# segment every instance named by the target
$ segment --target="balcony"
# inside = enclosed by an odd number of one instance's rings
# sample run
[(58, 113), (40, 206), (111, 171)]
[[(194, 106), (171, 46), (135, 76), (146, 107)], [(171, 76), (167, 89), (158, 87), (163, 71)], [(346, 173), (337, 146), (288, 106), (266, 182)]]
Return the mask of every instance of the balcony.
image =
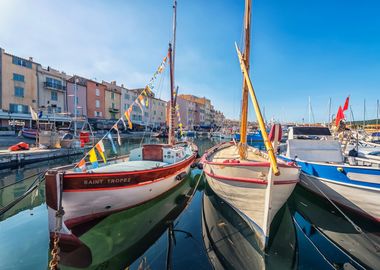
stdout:
[(60, 84), (55, 84), (51, 82), (46, 82), (48, 81), (44, 82), (44, 87), (50, 89), (62, 91), (66, 91), (66, 86), (64, 86)]
[(109, 112), (114, 113), (118, 113), (119, 111), (119, 109), (118, 108), (114, 108), (110, 107), (109, 110)]

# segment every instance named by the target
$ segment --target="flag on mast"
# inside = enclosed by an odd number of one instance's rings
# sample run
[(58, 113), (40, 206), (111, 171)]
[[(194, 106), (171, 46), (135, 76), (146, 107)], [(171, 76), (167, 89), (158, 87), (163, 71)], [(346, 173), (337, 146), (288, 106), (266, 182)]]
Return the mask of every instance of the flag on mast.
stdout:
[(339, 107), (336, 118), (335, 125), (338, 127), (341, 120), (345, 118), (344, 115), (343, 110), (341, 106), (339, 106)]
[(32, 106), (29, 106), (32, 119), (37, 121), (39, 118), (38, 119), (38, 114), (33, 110)]
[(343, 112), (347, 110), (349, 105), (349, 95), (346, 99), (343, 109)]

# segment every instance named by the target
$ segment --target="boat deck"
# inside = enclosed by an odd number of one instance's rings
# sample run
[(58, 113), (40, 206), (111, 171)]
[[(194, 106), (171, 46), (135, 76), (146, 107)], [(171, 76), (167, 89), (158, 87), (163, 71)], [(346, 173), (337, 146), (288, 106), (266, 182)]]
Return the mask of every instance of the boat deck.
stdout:
[(214, 162), (224, 162), (222, 161), (227, 160), (236, 159), (241, 161), (239, 162), (268, 162), (268, 159), (267, 159), (261, 155), (259, 150), (255, 148), (248, 146), (248, 155), (246, 159), (242, 160), (239, 155), (239, 150), (237, 145), (232, 145), (228, 147), (227, 147), (216, 152), (211, 158)]
[(169, 163), (156, 161), (144, 160), (143, 161), (139, 160), (137, 161), (126, 161), (119, 163), (111, 164), (106, 166), (93, 169), (89, 172), (100, 173), (121, 172), (133, 171), (146, 170), (162, 167), (169, 165)]

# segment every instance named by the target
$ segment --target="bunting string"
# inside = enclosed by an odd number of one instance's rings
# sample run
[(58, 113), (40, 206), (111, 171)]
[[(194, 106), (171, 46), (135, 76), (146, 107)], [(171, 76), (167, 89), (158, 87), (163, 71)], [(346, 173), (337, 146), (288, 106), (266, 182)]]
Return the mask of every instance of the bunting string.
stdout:
[(154, 87), (154, 83), (158, 75), (162, 73), (165, 68), (168, 57), (166, 55), (153, 75), (149, 82), (135, 100), (124, 113), (116, 122), (108, 132), (93, 146), (75, 166), (74, 169), (78, 168), (82, 171), (87, 171), (86, 163), (86, 159), (88, 156), (93, 168), (99, 167), (97, 155), (94, 149), (96, 149), (105, 164), (107, 161), (105, 154), (105, 149), (103, 141), (107, 137), (111, 145), (113, 153), (117, 154), (117, 150), (112, 137), (111, 132), (114, 128), (117, 134), (117, 141), (119, 146), (121, 146), (121, 139), (118, 127), (119, 122), (122, 122), (125, 130), (128, 128), (124, 120), (124, 116), (127, 121), (129, 129), (132, 129), (133, 125), (131, 119), (131, 113), (135, 104), (140, 108), (142, 115), (144, 112), (143, 107), (148, 108), (149, 104), (148, 98), (149, 94), (153, 92)]

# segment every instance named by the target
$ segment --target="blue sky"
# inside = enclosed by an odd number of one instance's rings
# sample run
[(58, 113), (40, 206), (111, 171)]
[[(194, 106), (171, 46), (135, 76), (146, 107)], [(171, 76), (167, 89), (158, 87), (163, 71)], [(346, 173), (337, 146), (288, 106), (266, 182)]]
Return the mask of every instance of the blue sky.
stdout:
[[(356, 119), (363, 119), (363, 99), (367, 99), (367, 118), (374, 118), (376, 114), (376, 100), (380, 98), (380, 1), (290, 1), (253, 0), (253, 15), (251, 75), (261, 106), (265, 108), (267, 118), (273, 117), (282, 121), (308, 121), (308, 97), (310, 96), (316, 121), (326, 121), (328, 116), (328, 98), (332, 97), (333, 113), (343, 103), (347, 95), (351, 95), (351, 103)], [(2, 0), (0, 12), (0, 46), (8, 52), (25, 57), (33, 56), (36, 62), (70, 73), (108, 81), (114, 80), (131, 88), (145, 86), (166, 52), (168, 43), (171, 38), (172, 0), (94, 1)], [(242, 78), (234, 46), (235, 40), (241, 45), (244, 0), (178, 0), (177, 52), (176, 59), (176, 81), (182, 93), (189, 93), (210, 98), (217, 109), (221, 110), (230, 118), (239, 118)], [(164, 99), (168, 97), (165, 81), (157, 95)], [(253, 111), (249, 110), (250, 119), (254, 119)]]

